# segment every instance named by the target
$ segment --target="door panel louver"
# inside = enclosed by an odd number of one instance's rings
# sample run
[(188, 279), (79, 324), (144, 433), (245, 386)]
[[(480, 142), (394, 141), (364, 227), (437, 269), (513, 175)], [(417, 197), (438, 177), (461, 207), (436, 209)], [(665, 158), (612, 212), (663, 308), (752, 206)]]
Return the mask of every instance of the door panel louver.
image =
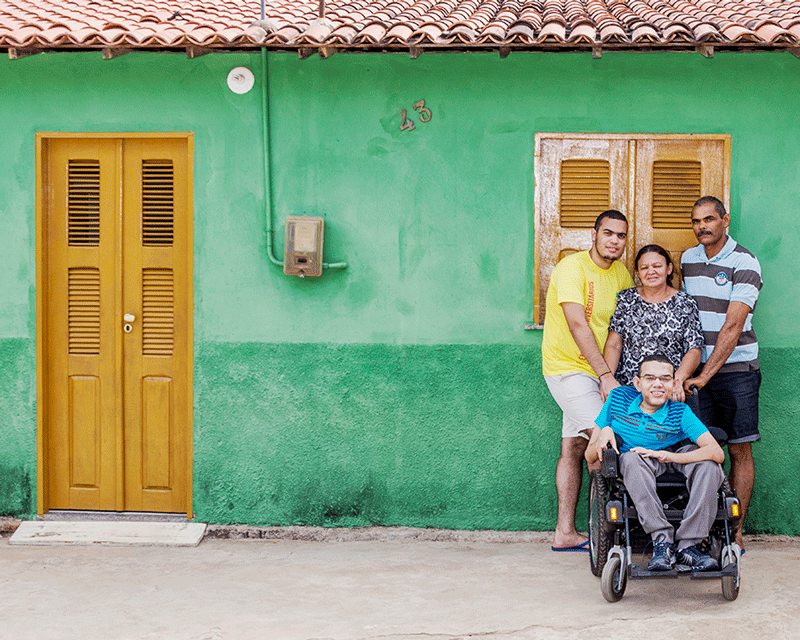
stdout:
[(168, 246), (173, 244), (174, 224), (174, 168), (171, 160), (142, 160), (142, 238), (144, 246)]
[(100, 273), (98, 268), (76, 268), (69, 268), (68, 275), (68, 348), (70, 354), (83, 355), (99, 355), (100, 341)]
[(68, 245), (73, 246), (97, 246), (99, 242), (100, 214), (100, 164), (98, 160), (69, 160), (67, 170), (68, 191), (67, 196), (68, 222)]
[(143, 354), (151, 356), (171, 356), (173, 352), (174, 340), (174, 294), (173, 273), (172, 269), (146, 268), (143, 272), (143, 282), (142, 301), (143, 305), (142, 320), (142, 326)]
[(652, 225), (656, 228), (685, 229), (690, 227), (690, 215), (692, 207), (697, 199), (701, 196), (701, 186), (702, 166), (700, 162), (690, 161), (661, 160), (653, 162), (652, 208)]
[(560, 183), (560, 226), (570, 228), (592, 228), (598, 214), (608, 209), (610, 200), (610, 164), (607, 160), (593, 159), (567, 159), (561, 162)]

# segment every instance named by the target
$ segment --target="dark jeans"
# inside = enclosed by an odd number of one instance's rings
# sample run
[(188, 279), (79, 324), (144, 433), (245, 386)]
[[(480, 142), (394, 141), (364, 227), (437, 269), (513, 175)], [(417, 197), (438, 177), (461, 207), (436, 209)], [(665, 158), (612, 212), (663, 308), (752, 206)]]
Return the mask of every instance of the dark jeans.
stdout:
[(758, 426), (758, 405), (761, 376), (760, 370), (743, 372), (717, 373), (699, 393), (696, 400), (692, 397), (687, 399), (687, 403), (706, 426), (713, 426), (723, 429), (728, 435), (728, 443), (733, 444), (760, 441)]

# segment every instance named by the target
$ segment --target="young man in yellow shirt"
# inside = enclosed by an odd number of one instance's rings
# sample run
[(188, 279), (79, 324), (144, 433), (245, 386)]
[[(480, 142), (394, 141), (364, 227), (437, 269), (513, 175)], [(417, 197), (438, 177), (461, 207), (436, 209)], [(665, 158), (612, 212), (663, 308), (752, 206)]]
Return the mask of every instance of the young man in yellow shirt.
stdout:
[(588, 551), (588, 540), (576, 531), (575, 512), (582, 478), (584, 454), (594, 422), (612, 388), (619, 386), (602, 355), (611, 318), (616, 306), (617, 295), (621, 290), (634, 286), (631, 276), (619, 259), (625, 250), (628, 227), (627, 218), (617, 210), (608, 210), (599, 215), (592, 231), (592, 249), (567, 256), (558, 263), (552, 274), (546, 297), (546, 310), (542, 351), (543, 373), (550, 392), (563, 411), (562, 446), (556, 472), (556, 485), (558, 496), (558, 518), (552, 547), (554, 551)]

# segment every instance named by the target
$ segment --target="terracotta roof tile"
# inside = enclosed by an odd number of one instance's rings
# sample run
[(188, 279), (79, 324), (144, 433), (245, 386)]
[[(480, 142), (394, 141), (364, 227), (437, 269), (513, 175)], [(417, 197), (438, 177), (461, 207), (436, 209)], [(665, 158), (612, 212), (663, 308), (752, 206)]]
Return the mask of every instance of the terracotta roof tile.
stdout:
[(722, 33), (727, 40), (731, 42), (747, 41), (751, 41), (755, 34), (750, 30), (738, 24), (733, 23), (723, 29)]
[(507, 31), (507, 41), (511, 44), (529, 45), (535, 43), (535, 30), (526, 22), (517, 22)]
[(642, 24), (634, 29), (633, 30), (631, 36), (631, 40), (636, 43), (646, 43), (657, 44), (661, 39), (656, 29), (649, 24)]
[(407, 23), (395, 25), (386, 34), (383, 40), (391, 44), (406, 44), (411, 35), (414, 31), (414, 28)]
[(409, 43), (417, 44), (422, 43), (436, 44), (443, 31), (439, 24), (427, 22), (429, 23), (422, 24), (409, 38)]
[(582, 43), (589, 44), (596, 42), (597, 34), (596, 28), (590, 24), (580, 23), (571, 32), (568, 39), (568, 42), (576, 44)]
[(780, 40), (782, 41), (791, 42), (791, 35), (784, 29), (771, 22), (765, 22), (759, 27), (755, 29), (757, 36), (763, 41), (772, 43)]
[(562, 22), (556, 21), (549, 21), (544, 25), (539, 33), (538, 38), (538, 43), (564, 43), (566, 40), (566, 27)]
[(0, 48), (55, 49), (98, 49), (107, 47), (145, 49), (180, 49), (199, 46), (210, 49), (332, 47), (382, 50), (414, 47), (455, 48), (589, 49), (600, 45), (604, 48), (687, 49), (703, 44), (734, 48), (784, 49), (800, 47), (800, 0), (325, 0), (325, 16), (320, 18), (318, 0), (266, 0), (265, 23), (253, 25), (261, 17), (259, 0), (0, 0)]
[(663, 28), (663, 39), (668, 42), (673, 43), (680, 42), (684, 42), (688, 43), (692, 41), (692, 34), (684, 25), (675, 23)]
[(485, 27), (480, 34), (479, 41), (482, 44), (499, 44), (505, 42), (506, 30), (505, 26), (497, 22), (493, 22)]
[(629, 42), (626, 32), (620, 25), (609, 22), (607, 22), (605, 26), (600, 29), (600, 41), (604, 44), (621, 44)]
[(354, 44), (361, 45), (378, 44), (386, 33), (388, 31), (382, 23), (378, 22), (369, 25), (360, 32), (353, 40)]

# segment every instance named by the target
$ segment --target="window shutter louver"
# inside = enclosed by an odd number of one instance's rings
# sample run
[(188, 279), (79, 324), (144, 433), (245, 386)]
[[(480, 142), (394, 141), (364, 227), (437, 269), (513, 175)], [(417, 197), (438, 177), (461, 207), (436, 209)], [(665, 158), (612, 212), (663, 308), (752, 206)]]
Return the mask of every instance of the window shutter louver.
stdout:
[(68, 228), (68, 245), (73, 246), (98, 246), (99, 242), (100, 214), (100, 164), (98, 160), (76, 160), (68, 160), (67, 175), (67, 206)]
[(561, 162), (560, 183), (560, 226), (568, 228), (578, 228), (589, 229), (593, 227), (596, 218), (599, 213), (609, 209), (610, 195), (610, 162), (598, 159), (566, 159)]
[(83, 355), (99, 355), (100, 341), (100, 272), (98, 268), (84, 267), (69, 268), (68, 275), (68, 350), (70, 354)]
[(654, 228), (675, 229), (685, 229), (690, 227), (690, 213), (693, 205), (702, 194), (702, 164), (696, 161), (657, 160), (653, 164), (652, 205), (652, 224)]

